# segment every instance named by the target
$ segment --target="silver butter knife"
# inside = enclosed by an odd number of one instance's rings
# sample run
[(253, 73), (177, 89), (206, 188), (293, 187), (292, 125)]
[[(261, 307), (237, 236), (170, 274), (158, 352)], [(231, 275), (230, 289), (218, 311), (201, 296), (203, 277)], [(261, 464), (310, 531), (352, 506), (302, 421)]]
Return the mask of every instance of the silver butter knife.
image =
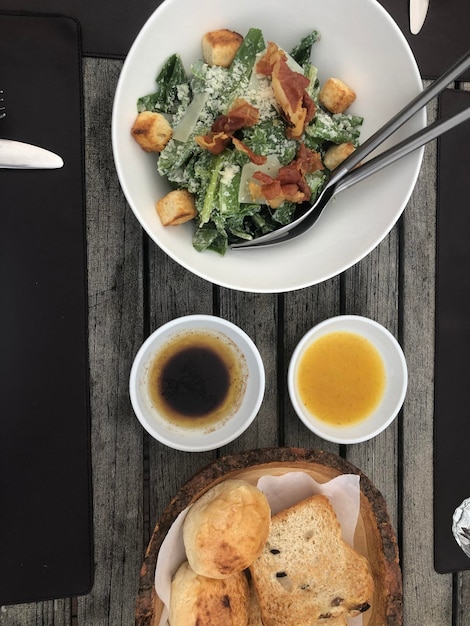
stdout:
[(430, 0), (410, 0), (409, 10), (410, 14), (410, 29), (411, 33), (415, 35), (419, 33), (425, 21), (428, 10)]
[(63, 167), (64, 163), (62, 158), (58, 155), (45, 149), (29, 144), (12, 140), (0, 139), (0, 168), (17, 169), (55, 169)]

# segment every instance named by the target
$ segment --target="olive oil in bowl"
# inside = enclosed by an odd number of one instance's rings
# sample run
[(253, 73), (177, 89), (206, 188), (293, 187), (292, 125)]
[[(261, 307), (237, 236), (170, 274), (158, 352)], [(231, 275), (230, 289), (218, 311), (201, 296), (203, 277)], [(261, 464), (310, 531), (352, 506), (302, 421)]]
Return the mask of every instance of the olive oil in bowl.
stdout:
[(406, 361), (402, 349), (393, 335), (382, 325), (366, 317), (351, 315), (342, 315), (325, 320), (310, 329), (297, 344), (290, 361), (288, 373), (288, 383), (289, 395), (296, 413), (307, 428), (322, 438), (336, 443), (349, 444), (363, 442), (377, 435), (393, 422), (403, 403), (406, 394), (408, 377)]
[(369, 340), (359, 334), (343, 331), (334, 331), (320, 337), (307, 347), (298, 364), (297, 379), (298, 391), (302, 402), (308, 411), (319, 419), (336, 426), (342, 426), (354, 424), (366, 418), (376, 409), (384, 393), (386, 382), (386, 374), (384, 362), (379, 352)]

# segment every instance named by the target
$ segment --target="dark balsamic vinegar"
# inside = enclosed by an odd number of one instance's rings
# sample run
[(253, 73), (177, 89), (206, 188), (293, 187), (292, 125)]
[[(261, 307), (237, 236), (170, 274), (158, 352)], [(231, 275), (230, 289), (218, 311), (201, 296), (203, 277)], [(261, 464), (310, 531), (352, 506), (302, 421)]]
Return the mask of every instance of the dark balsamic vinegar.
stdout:
[(230, 372), (226, 364), (216, 351), (209, 347), (201, 346), (185, 347), (172, 356), (164, 366), (160, 373), (159, 384), (161, 397), (172, 410), (188, 417), (201, 417), (213, 411), (221, 406), (227, 395), (230, 384)]
[(147, 386), (150, 400), (161, 416), (179, 426), (213, 428), (232, 416), (240, 405), (246, 388), (247, 372), (246, 359), (233, 341), (224, 335), (203, 330), (194, 330), (180, 333), (170, 340), (154, 357), (149, 369)]

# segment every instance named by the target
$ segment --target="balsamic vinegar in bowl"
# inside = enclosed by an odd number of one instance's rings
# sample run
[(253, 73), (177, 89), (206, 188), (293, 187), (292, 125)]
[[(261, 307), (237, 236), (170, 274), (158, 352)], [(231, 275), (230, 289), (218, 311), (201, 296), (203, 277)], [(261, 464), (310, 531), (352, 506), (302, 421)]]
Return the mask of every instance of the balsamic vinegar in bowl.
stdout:
[(196, 452), (216, 449), (234, 440), (247, 429), (256, 417), (264, 397), (265, 383), (264, 365), (256, 345), (241, 328), (222, 318), (210, 315), (188, 315), (173, 320), (159, 327), (146, 340), (138, 351), (131, 369), (129, 385), (131, 403), (138, 420), (148, 433), (163, 444), (178, 450)]
[(152, 402), (162, 415), (174, 423), (184, 427), (212, 427), (219, 421), (230, 418), (240, 405), (245, 391), (247, 372), (246, 359), (234, 342), (224, 335), (205, 331), (189, 331), (178, 334), (157, 353), (149, 369), (148, 382), (148, 390)]

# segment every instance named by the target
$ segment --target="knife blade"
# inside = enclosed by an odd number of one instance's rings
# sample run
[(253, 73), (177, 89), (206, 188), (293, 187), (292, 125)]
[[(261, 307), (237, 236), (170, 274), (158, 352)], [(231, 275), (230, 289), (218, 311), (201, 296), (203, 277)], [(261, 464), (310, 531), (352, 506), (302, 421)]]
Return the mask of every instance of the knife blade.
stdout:
[(63, 167), (64, 163), (60, 156), (48, 150), (34, 145), (12, 140), (0, 139), (0, 168), (15, 169), (55, 169)]
[(410, 0), (409, 10), (410, 16), (410, 29), (411, 33), (415, 35), (419, 33), (425, 21), (428, 10), (430, 0)]

